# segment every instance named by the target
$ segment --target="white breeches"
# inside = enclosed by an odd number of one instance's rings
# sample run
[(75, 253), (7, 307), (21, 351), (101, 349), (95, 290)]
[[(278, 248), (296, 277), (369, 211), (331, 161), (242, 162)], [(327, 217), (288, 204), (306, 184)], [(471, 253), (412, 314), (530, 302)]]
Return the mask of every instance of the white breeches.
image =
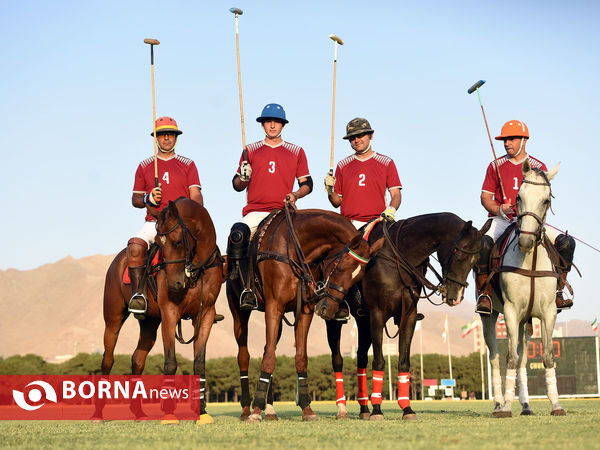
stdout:
[(270, 212), (254, 211), (247, 214), (242, 218), (241, 222), (247, 224), (250, 229), (251, 233), (251, 237), (253, 236), (260, 222), (270, 214)]
[(148, 248), (155, 241), (156, 231), (156, 223), (158, 222), (152, 221), (146, 221), (140, 230), (135, 236), (136, 237), (144, 240), (148, 244)]
[[(495, 243), (497, 240), (511, 223), (514, 221), (509, 221), (499, 216), (492, 217), (492, 222), (490, 227), (486, 234), (486, 235), (491, 237)], [(545, 227), (546, 233), (551, 242), (554, 243), (556, 238), (560, 233), (560, 232), (550, 226)]]

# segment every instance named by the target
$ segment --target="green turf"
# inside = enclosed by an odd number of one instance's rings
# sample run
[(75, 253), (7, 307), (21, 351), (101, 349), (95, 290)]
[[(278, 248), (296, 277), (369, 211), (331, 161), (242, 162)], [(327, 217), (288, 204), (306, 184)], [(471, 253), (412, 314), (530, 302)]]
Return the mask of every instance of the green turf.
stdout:
[(567, 411), (567, 417), (550, 417), (550, 403), (546, 400), (532, 401), (535, 416), (519, 416), (520, 404), (514, 404), (512, 419), (496, 419), (491, 417), (491, 401), (433, 402), (412, 402), (413, 409), (417, 412), (418, 420), (414, 422), (402, 421), (399, 407), (393, 402), (384, 402), (385, 421), (373, 422), (358, 420), (358, 408), (354, 401), (349, 406), (350, 420), (336, 421), (336, 406), (331, 403), (314, 403), (313, 408), (319, 416), (319, 422), (303, 423), (298, 407), (290, 403), (276, 404), (280, 421), (257, 424), (240, 423), (239, 419), (240, 407), (236, 404), (210, 404), (208, 410), (215, 419), (215, 424), (199, 426), (189, 420), (175, 426), (164, 426), (157, 422), (138, 423), (123, 421), (115, 421), (96, 424), (85, 422), (14, 421), (0, 422), (0, 446), (14, 448), (128, 448), (222, 448), (304, 448), (317, 449), (388, 448), (409, 446), (409, 448), (515, 448), (598, 448), (600, 444), (600, 399), (584, 400), (562, 400), (561, 404)]

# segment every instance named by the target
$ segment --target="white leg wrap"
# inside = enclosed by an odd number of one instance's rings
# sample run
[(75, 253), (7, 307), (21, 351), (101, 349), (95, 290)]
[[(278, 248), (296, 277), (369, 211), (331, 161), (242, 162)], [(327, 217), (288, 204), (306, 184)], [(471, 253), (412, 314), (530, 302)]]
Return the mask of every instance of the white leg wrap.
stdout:
[(549, 399), (553, 407), (558, 404), (558, 394), (555, 370), (553, 367), (545, 370), (545, 377), (546, 381), (547, 393)]
[(519, 396), (519, 400), (522, 405), (529, 402), (528, 386), (527, 379), (527, 373), (526, 368), (518, 368), (518, 376)]
[(504, 400), (506, 407), (507, 405), (509, 410), (511, 404), (514, 399), (515, 393), (516, 373), (516, 369), (507, 369), (506, 375), (505, 392)]
[(494, 399), (495, 403), (503, 404), (504, 400), (502, 389), (502, 381), (499, 367), (497, 368), (492, 368), (492, 379)]
[(268, 404), (266, 405), (265, 414), (274, 415), (276, 414), (276, 412), (272, 404)]
[(342, 403), (337, 403), (338, 414), (341, 413), (347, 413), (347, 411), (346, 404)]

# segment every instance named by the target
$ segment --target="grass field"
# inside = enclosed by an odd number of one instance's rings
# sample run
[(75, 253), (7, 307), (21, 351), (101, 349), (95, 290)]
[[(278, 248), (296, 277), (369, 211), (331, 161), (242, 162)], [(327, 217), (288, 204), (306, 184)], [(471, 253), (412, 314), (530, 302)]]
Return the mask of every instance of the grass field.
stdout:
[(240, 422), (238, 418), (241, 410), (238, 404), (209, 404), (208, 410), (215, 420), (213, 425), (196, 426), (194, 422), (187, 421), (175, 426), (163, 426), (158, 421), (139, 423), (124, 421), (116, 421), (94, 424), (87, 422), (31, 421), (14, 421), (0, 422), (0, 446), (8, 448), (125, 448), (129, 449), (140, 448), (297, 448), (388, 448), (409, 446), (409, 448), (514, 448), (518, 447), (549, 448), (574, 448), (583, 449), (600, 448), (600, 399), (564, 400), (560, 402), (567, 411), (567, 417), (550, 417), (550, 403), (546, 400), (536, 400), (531, 403), (535, 416), (519, 416), (520, 404), (514, 404), (512, 419), (496, 419), (491, 416), (492, 403), (488, 401), (437, 402), (411, 402), (419, 420), (411, 422), (401, 420), (401, 411), (396, 403), (384, 402), (383, 409), (386, 420), (374, 422), (358, 420), (358, 407), (353, 401), (349, 406), (350, 420), (336, 421), (336, 408), (333, 402), (316, 402), (312, 406), (319, 416), (319, 422), (303, 423), (298, 407), (291, 403), (275, 404), (280, 421), (249, 424)]

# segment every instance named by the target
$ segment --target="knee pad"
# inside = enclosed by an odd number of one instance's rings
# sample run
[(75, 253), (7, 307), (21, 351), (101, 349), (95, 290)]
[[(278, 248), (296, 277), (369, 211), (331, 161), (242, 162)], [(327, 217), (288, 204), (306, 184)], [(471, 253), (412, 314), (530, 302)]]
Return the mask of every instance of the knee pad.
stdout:
[(481, 240), (481, 247), (479, 255), (478, 269), (478, 273), (488, 273), (488, 268), (491, 251), (493, 247), (494, 243), (492, 236), (484, 235)]
[(558, 252), (562, 256), (569, 266), (572, 264), (573, 260), (574, 252), (576, 243), (573, 237), (563, 234), (557, 236), (554, 244)]
[(227, 249), (227, 257), (233, 259), (242, 259), (246, 257), (250, 238), (250, 229), (245, 223), (238, 222), (232, 226), (228, 240)]

